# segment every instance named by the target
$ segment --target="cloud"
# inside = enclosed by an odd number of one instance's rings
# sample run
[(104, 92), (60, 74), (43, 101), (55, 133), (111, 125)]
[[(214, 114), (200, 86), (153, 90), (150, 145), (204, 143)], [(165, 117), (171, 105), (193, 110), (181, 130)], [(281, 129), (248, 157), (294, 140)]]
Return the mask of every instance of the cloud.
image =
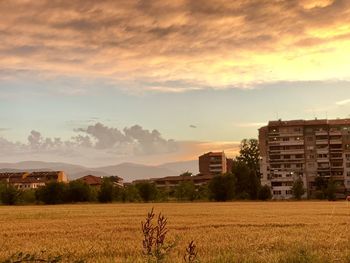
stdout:
[[(71, 77), (88, 80), (95, 79), (105, 80), (113, 86), (132, 92), (137, 91), (170, 92), (185, 92), (189, 90), (208, 89), (244, 88), (261, 83), (266, 83), (286, 80), (291, 81), (346, 79), (350, 77), (348, 69), (349, 54), (345, 52), (350, 43), (350, 2), (346, 0), (309, 0), (281, 1), (259, 0), (215, 1), (205, 0), (187, 1), (183, 0), (127, 1), (118, 1), (104, 0), (96, 2), (83, 0), (67, 1), (46, 0), (42, 1), (0, 1), (0, 80), (29, 76), (45, 80), (64, 77)], [(64, 95), (71, 96), (84, 93), (85, 86), (74, 89), (60, 89)]]
[(194, 128), (194, 129), (198, 127), (195, 125), (189, 125), (190, 128)]
[(91, 167), (102, 165), (109, 165), (124, 162), (131, 162), (157, 165), (167, 162), (191, 160), (197, 159), (199, 155), (209, 151), (224, 151), (230, 158), (238, 154), (239, 142), (224, 142), (178, 141), (163, 138), (159, 131), (145, 129), (139, 125), (135, 125), (130, 127), (126, 127), (122, 130), (113, 127), (109, 127), (101, 123), (97, 123), (84, 128), (80, 128), (75, 130), (76, 135), (67, 140), (59, 138), (51, 138), (43, 136), (39, 131), (33, 130), (29, 134), (25, 143), (10, 141), (0, 136), (0, 157), (3, 162), (16, 162), (28, 160), (74, 163)]
[(338, 101), (337, 100), (336, 105), (341, 106), (345, 105), (350, 103), (350, 99), (346, 99), (344, 100)]

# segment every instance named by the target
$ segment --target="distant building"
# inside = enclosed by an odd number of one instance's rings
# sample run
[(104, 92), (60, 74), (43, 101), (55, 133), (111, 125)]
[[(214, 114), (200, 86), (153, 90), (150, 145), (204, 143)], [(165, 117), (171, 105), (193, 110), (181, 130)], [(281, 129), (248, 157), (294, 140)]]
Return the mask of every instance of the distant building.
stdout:
[[(96, 176), (92, 175), (87, 175), (76, 180), (80, 180), (93, 187), (100, 187), (103, 181), (103, 177)], [(120, 187), (124, 187), (123, 178), (116, 176), (111, 176), (106, 178), (110, 178), (114, 185)]]
[(169, 176), (160, 178), (156, 178), (137, 180), (133, 181), (133, 184), (148, 182), (153, 183), (159, 188), (165, 188), (170, 189), (179, 185), (180, 183), (185, 182), (192, 182), (196, 186), (201, 186), (209, 183), (210, 181), (214, 176), (212, 175), (199, 175), (201, 174), (194, 176)]
[(273, 199), (287, 199), (292, 197), (292, 193), (291, 189), (295, 179), (300, 177), (303, 181), (309, 197), (313, 197), (316, 193), (315, 178), (321, 177), (327, 181), (331, 179), (337, 184), (337, 198), (344, 198), (346, 194), (350, 192), (350, 119), (320, 120), (314, 120), (270, 121), (268, 125), (259, 129), (259, 144), (261, 156), (260, 170), (262, 175), (261, 182), (272, 187)]
[(34, 189), (44, 185), (49, 182), (68, 182), (66, 174), (62, 171), (44, 171), (42, 172), (31, 172), (33, 173), (25, 172), (18, 172), (12, 173), (10, 172), (0, 173), (0, 181), (2, 181), (10, 184), (21, 190)]
[(34, 178), (38, 180), (40, 179), (46, 182), (54, 181), (55, 182), (64, 182), (64, 183), (68, 182), (67, 176), (66, 176), (65, 172), (61, 171), (41, 171), (39, 172), (33, 172), (26, 176), (25, 178)]
[(227, 159), (224, 152), (209, 152), (200, 156), (199, 157), (199, 173), (203, 175), (220, 175), (232, 171), (233, 160), (229, 159)]

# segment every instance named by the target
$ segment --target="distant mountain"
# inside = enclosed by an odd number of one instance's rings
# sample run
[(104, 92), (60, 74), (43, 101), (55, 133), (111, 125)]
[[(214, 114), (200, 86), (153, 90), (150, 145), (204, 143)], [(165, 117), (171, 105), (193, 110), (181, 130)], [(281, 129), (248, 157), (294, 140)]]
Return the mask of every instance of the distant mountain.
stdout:
[(125, 182), (129, 182), (140, 179), (156, 178), (168, 176), (175, 176), (187, 171), (197, 173), (197, 161), (173, 162), (155, 166), (146, 165), (131, 163), (123, 163), (115, 165), (93, 168), (88, 168), (83, 166), (65, 163), (30, 161), (24, 161), (26, 162), (12, 163), (0, 163), (0, 172), (38, 171), (43, 170), (56, 170), (65, 171), (69, 179), (72, 180), (91, 174), (98, 176), (102, 176), (107, 177), (112, 175), (116, 175), (123, 178)]

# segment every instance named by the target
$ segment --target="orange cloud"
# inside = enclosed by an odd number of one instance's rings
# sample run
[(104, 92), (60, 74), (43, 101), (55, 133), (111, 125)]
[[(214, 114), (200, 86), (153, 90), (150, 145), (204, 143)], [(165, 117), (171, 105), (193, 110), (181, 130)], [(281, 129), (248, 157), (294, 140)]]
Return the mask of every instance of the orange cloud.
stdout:
[(30, 1), (14, 0), (0, 2), (0, 79), (23, 74), (35, 75), (39, 78), (53, 78), (59, 76), (71, 76), (84, 78), (102, 78), (130, 90), (137, 90), (171, 92), (182, 92), (188, 89), (250, 87), (255, 84), (285, 80), (289, 81), (312, 80), (349, 79), (348, 62), (350, 58), (349, 52), (344, 52), (350, 48), (350, 2), (346, 0), (313, 0), (285, 1), (257, 0), (217, 1), (201, 0), (113, 1), (109, 0), (95, 1), (84, 0), (66, 1)]

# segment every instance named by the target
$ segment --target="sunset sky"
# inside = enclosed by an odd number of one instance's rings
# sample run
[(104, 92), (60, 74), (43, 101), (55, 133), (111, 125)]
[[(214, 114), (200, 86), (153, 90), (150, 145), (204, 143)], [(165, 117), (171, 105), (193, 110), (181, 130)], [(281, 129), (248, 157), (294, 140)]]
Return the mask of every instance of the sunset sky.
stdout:
[(257, 129), (269, 120), (281, 119), (350, 118), (350, 0), (158, 0), (144, 1), (128, 0), (110, 1), (74, 0), (70, 1), (42, 0), (0, 0), (0, 162), (33, 160), (69, 162), (91, 166), (114, 164), (125, 161), (152, 164), (174, 161), (196, 159), (198, 154), (211, 150), (224, 150), (232, 157), (237, 151), (237, 144), (243, 138), (257, 138)]

